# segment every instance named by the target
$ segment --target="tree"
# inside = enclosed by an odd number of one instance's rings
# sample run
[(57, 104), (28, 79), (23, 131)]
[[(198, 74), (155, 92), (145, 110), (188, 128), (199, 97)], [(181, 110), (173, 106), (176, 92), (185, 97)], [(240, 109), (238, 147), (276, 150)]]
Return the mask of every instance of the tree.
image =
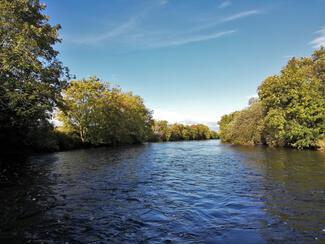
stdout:
[(90, 142), (96, 144), (100, 144), (101, 142), (98, 135), (102, 129), (99, 124), (102, 120), (103, 113), (102, 109), (109, 98), (105, 87), (96, 77), (89, 78), (91, 79), (79, 81), (71, 81), (68, 87), (63, 91), (64, 103), (64, 109), (58, 113), (58, 119), (63, 122), (66, 131), (78, 134), (82, 142)]
[(220, 135), (223, 141), (234, 144), (253, 145), (262, 143), (262, 135), (264, 127), (263, 121), (263, 117), (262, 108), (260, 102), (255, 101), (247, 108), (241, 111), (233, 113), (229, 115), (223, 116), (219, 124), (220, 128)]
[(171, 134), (170, 127), (169, 129), (168, 122), (164, 120), (162, 121), (154, 121), (153, 127), (152, 129), (153, 133), (151, 141), (169, 141)]
[(143, 101), (139, 96), (135, 96), (131, 93), (125, 93), (116, 88), (110, 88), (109, 83), (104, 83), (95, 77), (89, 79), (85, 80), (79, 80), (71, 81), (68, 87), (63, 92), (65, 108), (58, 113), (58, 119), (63, 122), (63, 130), (69, 133), (78, 135), (80, 139), (83, 143), (88, 143), (94, 145), (102, 145), (131, 144), (145, 142), (151, 133), (151, 124), (152, 126), (151, 112), (144, 106)]
[[(59, 25), (53, 26), (48, 23), (49, 17), (43, 14), (46, 5), (40, 4), (38, 0), (2, 0), (0, 3), (0, 139), (4, 147), (13, 147), (16, 149), (20, 147), (32, 147), (39, 138), (35, 138), (35, 132), (40, 128), (51, 128), (48, 121), (51, 117), (51, 113), (54, 107), (61, 105), (61, 90), (66, 84), (66, 70), (57, 59), (58, 52), (52, 47), (60, 40), (58, 36)], [(38, 142), (35, 144), (42, 144)]]
[(270, 146), (281, 146), (292, 147), (301, 149), (306, 148), (324, 148), (325, 142), (325, 49), (321, 48), (314, 52), (311, 58), (295, 58), (291, 59), (278, 75), (271, 76), (264, 80), (258, 90), (259, 100), (253, 101), (249, 108), (226, 115), (222, 117), (219, 123), (220, 127), (220, 136), (222, 141), (237, 144), (254, 144), (265, 143)]
[(155, 121), (152, 129), (153, 133), (151, 141), (171, 141), (194, 140), (200, 140), (215, 139), (219, 138), (216, 132), (210, 130), (208, 126), (201, 124), (189, 125), (185, 125), (177, 123), (171, 124), (169, 126), (167, 121)]
[(196, 140), (205, 140), (212, 139), (212, 135), (213, 135), (212, 131), (210, 130), (208, 126), (201, 124), (197, 124), (195, 125), (191, 125), (190, 128), (191, 135), (191, 139)]
[(175, 123), (170, 126), (171, 135), (170, 137), (170, 141), (179, 141), (184, 140), (184, 136), (183, 135), (185, 127), (184, 125)]
[(291, 59), (278, 75), (267, 78), (259, 88), (258, 92), (264, 110), (265, 132), (265, 137), (267, 144), (274, 146), (288, 146), (298, 148), (312, 148), (317, 147), (318, 141), (324, 136), (325, 130), (325, 107), (324, 84), (324, 60), (325, 54), (324, 49), (315, 52), (312, 58)]
[(108, 136), (107, 140), (111, 144), (128, 144), (141, 143), (147, 140), (150, 136), (152, 132), (151, 127), (153, 122), (151, 112), (145, 106), (141, 97), (133, 95), (131, 92), (125, 93), (118, 89), (114, 89), (109, 93), (111, 94), (110, 105), (106, 107), (106, 117), (105, 130)]
[(221, 141), (226, 143), (230, 143), (232, 142), (232, 138), (231, 134), (232, 132), (232, 128), (231, 126), (235, 118), (239, 113), (239, 111), (237, 111), (229, 114), (223, 115), (218, 123), (219, 125), (219, 135), (221, 139)]

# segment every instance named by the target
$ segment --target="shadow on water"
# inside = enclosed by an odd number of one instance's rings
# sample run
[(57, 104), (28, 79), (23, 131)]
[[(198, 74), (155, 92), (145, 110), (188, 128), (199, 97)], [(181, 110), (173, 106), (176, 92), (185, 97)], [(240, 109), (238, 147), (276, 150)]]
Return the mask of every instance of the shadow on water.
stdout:
[[(28, 229), (32, 229), (34, 225), (41, 221), (44, 212), (53, 207), (55, 203), (48, 198), (48, 189), (46, 186), (48, 182), (47, 178), (48, 172), (44, 164), (33, 163), (27, 155), (17, 154), (19, 155), (8, 155), (5, 157), (1, 157), (1, 170), (0, 197), (1, 201), (0, 214), (1, 218), (0, 227), (0, 242), (14, 241), (22, 241), (30, 238), (28, 235)], [(56, 159), (55, 155), (47, 155), (42, 159), (49, 164), (55, 163)]]
[[(30, 157), (24, 156), (12, 156), (4, 158), (1, 162), (5, 171), (1, 178), (0, 195), (0, 214), (1, 218), (0, 227), (0, 242), (24, 241), (50, 242), (54, 241), (90, 242), (94, 240), (92, 234), (88, 239), (83, 236), (93, 229), (92, 225), (97, 209), (105, 205), (105, 201), (112, 201), (109, 192), (117, 189), (109, 182), (119, 185), (124, 185), (129, 188), (126, 180), (132, 181), (134, 171), (128, 161), (133, 160), (143, 150), (145, 146), (128, 146), (116, 148), (103, 148), (80, 150), (39, 155)], [(126, 173), (127, 177), (120, 178), (118, 171)]]
[(312, 151), (299, 151), (258, 147), (234, 147), (221, 144), (217, 141), (157, 143), (129, 147), (89, 149), (32, 156), (28, 158), (6, 159), (20, 166), (16, 176), (13, 169), (7, 172), (0, 190), (0, 214), (2, 218), (0, 225), (0, 242), (26, 241), (37, 242), (75, 242), (79, 243), (100, 242), (186, 242), (259, 243), (288, 241), (309, 243), (324, 237), (324, 190), (325, 154)]
[[(248, 167), (252, 167), (263, 175), (263, 180), (259, 181), (263, 184), (263, 197), (265, 204), (265, 210), (273, 216), (277, 217), (280, 221), (296, 232), (296, 235), (311, 240), (325, 240), (325, 227), (324, 223), (325, 215), (325, 152), (315, 151), (306, 151), (278, 148), (254, 147), (236, 146), (231, 149), (245, 157), (243, 161)], [(281, 233), (272, 233), (272, 235), (281, 235)]]

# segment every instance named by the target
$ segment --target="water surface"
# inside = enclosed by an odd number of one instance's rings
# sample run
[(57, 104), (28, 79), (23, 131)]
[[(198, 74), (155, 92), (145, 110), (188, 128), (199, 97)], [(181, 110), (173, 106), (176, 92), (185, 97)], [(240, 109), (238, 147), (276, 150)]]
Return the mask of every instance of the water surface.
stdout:
[(100, 243), (132, 243), (136, 242), (153, 243), (169, 242), (178, 243), (259, 243), (276, 242), (309, 243), (325, 241), (325, 153), (313, 151), (302, 151), (256, 147), (237, 147), (221, 144), (217, 141), (200, 141), (198, 142), (183, 142), (155, 143), (138, 146), (115, 148), (102, 148), (62, 152), (35, 156), (25, 159), (27, 163), (21, 170), (24, 174), (19, 176), (19, 180), (8, 184), (3, 184), (0, 189), (0, 242), (21, 241), (43, 242)]

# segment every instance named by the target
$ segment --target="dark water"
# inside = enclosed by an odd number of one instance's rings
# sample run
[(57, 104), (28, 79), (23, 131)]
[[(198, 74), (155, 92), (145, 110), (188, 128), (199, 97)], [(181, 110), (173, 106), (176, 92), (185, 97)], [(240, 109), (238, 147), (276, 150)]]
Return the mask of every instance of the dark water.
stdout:
[(158, 143), (139, 146), (108, 149), (102, 148), (56, 153), (31, 157), (21, 171), (25, 173), (17, 181), (2, 186), (0, 190), (0, 243), (6, 243), (14, 241), (88, 243), (136, 243), (140, 242), (147, 243), (257, 243), (280, 242), (304, 243), (325, 242), (325, 153), (310, 151), (300, 151), (252, 147), (234, 147), (221, 144), (217, 141)]

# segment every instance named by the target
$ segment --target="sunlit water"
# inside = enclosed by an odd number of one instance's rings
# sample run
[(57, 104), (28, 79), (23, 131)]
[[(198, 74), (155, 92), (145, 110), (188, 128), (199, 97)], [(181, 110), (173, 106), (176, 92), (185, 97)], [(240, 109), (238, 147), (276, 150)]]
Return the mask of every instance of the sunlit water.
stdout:
[(237, 147), (221, 144), (217, 141), (157, 143), (129, 147), (88, 149), (42, 155), (29, 158), (27, 164), (23, 169), (24, 175), (19, 177), (18, 181), (0, 187), (0, 243), (14, 241), (63, 242), (132, 243), (136, 242), (153, 243), (169, 242), (182, 243), (256, 243), (277, 242), (308, 243), (325, 241), (325, 153), (313, 151), (300, 151), (259, 147)]

